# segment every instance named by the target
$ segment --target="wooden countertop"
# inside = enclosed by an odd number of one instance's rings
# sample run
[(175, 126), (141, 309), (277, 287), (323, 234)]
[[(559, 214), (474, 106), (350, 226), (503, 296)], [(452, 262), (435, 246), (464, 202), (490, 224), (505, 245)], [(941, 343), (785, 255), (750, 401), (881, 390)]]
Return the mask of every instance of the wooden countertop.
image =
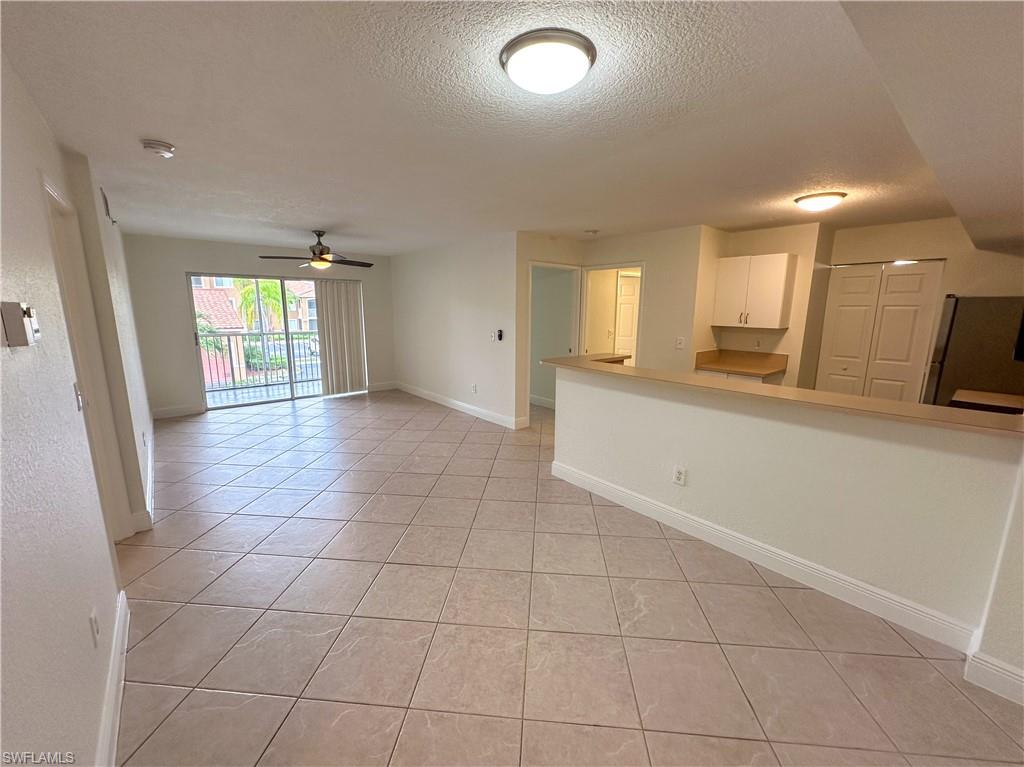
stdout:
[(697, 352), (695, 369), (743, 375), (765, 377), (785, 372), (788, 364), (788, 355), (784, 354), (718, 349)]
[(957, 389), (952, 398), (951, 404), (955, 406), (969, 407), (976, 407), (981, 410), (989, 410), (993, 412), (1019, 412), (1024, 410), (1024, 395), (1019, 395), (964, 389)]
[(880, 399), (714, 377), (622, 365), (614, 355), (593, 354), (579, 357), (561, 357), (542, 360), (542, 364), (580, 371), (624, 377), (672, 385), (725, 392), (743, 396), (754, 396), (786, 401), (805, 406), (826, 408), (877, 417), (918, 423), (940, 427), (974, 431), (1019, 438), (1024, 437), (1024, 416), (978, 411)]

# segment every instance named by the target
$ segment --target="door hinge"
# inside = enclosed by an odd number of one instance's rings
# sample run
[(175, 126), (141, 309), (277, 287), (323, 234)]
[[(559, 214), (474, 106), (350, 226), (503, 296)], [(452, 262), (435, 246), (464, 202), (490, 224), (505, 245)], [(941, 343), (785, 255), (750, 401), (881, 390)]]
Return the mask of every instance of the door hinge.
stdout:
[(77, 382), (73, 382), (73, 386), (76, 402), (77, 411), (82, 412), (85, 406), (85, 401), (83, 395), (79, 386)]

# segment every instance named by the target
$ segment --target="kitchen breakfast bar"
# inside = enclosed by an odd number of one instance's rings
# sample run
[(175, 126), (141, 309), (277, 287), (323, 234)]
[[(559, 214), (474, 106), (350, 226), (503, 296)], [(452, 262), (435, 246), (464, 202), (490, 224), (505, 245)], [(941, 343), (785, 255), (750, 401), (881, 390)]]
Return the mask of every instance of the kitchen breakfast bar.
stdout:
[[(1021, 541), (1008, 532), (1021, 501), (1022, 416), (913, 404), (620, 365), (604, 354), (543, 360), (556, 368), (555, 449), (552, 473), (622, 505), (961, 650), (974, 653), (983, 642), (984, 623), (1002, 562), (1020, 559)], [(929, 546), (918, 545), (926, 534)]]

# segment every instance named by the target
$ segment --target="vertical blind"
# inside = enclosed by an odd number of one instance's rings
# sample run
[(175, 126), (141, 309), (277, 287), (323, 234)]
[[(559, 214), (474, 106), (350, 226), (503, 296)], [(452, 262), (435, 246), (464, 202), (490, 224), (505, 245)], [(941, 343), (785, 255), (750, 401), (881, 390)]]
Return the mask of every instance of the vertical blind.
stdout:
[(340, 394), (367, 390), (367, 376), (363, 314), (362, 283), (357, 281), (327, 279), (314, 281), (320, 339), (321, 375), (324, 395)]

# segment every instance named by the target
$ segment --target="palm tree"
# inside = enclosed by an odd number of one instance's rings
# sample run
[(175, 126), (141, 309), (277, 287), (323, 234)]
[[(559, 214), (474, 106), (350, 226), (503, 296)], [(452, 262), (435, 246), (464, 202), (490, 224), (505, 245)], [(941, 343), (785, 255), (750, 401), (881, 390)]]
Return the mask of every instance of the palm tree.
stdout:
[[(239, 289), (240, 312), (243, 320), (248, 328), (254, 328), (259, 324), (262, 331), (266, 332), (283, 329), (284, 311), (279, 280), (246, 280)], [(263, 320), (256, 316), (256, 287), (257, 282), (259, 286), (260, 302), (262, 306)], [(287, 288), (287, 299), (290, 304), (298, 299), (291, 290)]]

